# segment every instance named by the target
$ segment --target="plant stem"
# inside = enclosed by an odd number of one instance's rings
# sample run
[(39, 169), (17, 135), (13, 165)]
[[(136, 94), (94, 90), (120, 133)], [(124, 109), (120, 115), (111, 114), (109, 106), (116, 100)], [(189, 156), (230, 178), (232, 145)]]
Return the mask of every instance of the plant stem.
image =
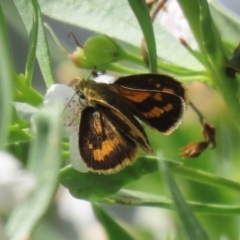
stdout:
[(220, 177), (216, 176), (206, 172), (200, 170), (196, 170), (182, 165), (183, 166), (173, 167), (169, 168), (170, 172), (181, 177), (198, 182), (217, 187), (229, 189), (234, 190), (238, 192), (240, 192), (240, 183)]
[[(131, 206), (145, 206), (150, 207), (163, 208), (173, 210), (173, 205), (174, 207), (173, 201), (165, 197), (154, 195), (144, 193), (144, 199), (139, 198), (142, 194), (142, 193), (130, 190), (127, 190), (123, 189), (125, 190), (120, 190), (118, 193), (113, 195), (109, 197), (104, 200), (104, 203), (111, 204), (117, 204)], [(240, 205), (232, 205), (216, 204), (212, 204), (190, 201), (186, 201), (192, 211), (203, 214), (220, 215), (238, 215), (240, 212)]]

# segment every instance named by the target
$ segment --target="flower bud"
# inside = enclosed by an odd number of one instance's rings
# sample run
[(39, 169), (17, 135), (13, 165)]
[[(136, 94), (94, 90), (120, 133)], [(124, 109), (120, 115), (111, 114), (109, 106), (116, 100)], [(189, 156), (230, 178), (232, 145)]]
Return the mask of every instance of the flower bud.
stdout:
[(83, 47), (84, 55), (88, 61), (92, 63), (96, 66), (109, 64), (113, 62), (119, 61), (123, 59), (123, 52), (120, 46), (109, 37), (105, 35), (100, 35), (102, 36), (95, 36), (88, 39), (85, 43)]
[(81, 68), (85, 68), (87, 69), (92, 68), (96, 65), (87, 60), (84, 54), (84, 50), (82, 48), (78, 47), (76, 51), (71, 55), (70, 54), (70, 58), (77, 67)]

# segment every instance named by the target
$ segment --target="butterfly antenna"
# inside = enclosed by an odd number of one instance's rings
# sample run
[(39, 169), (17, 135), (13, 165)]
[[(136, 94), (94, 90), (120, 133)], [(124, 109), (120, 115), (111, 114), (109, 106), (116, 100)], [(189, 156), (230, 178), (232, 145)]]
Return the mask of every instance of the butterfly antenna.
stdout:
[(98, 74), (96, 70), (97, 68), (98, 67), (94, 66), (89, 75), (87, 78), (88, 81), (92, 75), (94, 77), (98, 76)]
[(69, 105), (71, 101), (72, 101), (76, 94), (78, 94), (78, 92), (77, 90), (75, 94), (74, 92), (74, 94), (68, 102), (64, 109), (63, 110), (62, 114), (64, 112)]

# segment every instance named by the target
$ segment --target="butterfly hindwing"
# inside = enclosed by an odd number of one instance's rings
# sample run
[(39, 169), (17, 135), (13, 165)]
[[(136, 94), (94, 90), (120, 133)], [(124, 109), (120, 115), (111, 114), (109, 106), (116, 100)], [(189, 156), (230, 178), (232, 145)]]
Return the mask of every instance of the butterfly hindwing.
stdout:
[[(118, 130), (132, 139), (141, 146), (144, 150), (148, 152), (152, 152), (147, 136), (143, 128), (139, 122), (134, 116), (130, 107), (127, 102), (124, 98), (113, 91), (110, 85), (102, 83), (97, 83), (90, 81), (86, 84), (88, 84), (89, 93), (88, 97), (89, 103), (93, 106), (98, 106), (100, 109), (105, 110), (105, 114), (108, 114), (108, 119), (111, 120), (115, 119), (113, 123), (114, 127), (117, 122), (118, 124)], [(127, 126), (128, 130), (123, 130)]]
[(83, 110), (79, 130), (79, 140), (78, 140), (81, 157), (88, 167), (93, 171), (101, 173), (111, 173), (116, 172), (132, 162), (136, 154), (137, 148), (136, 143), (126, 135), (120, 133), (117, 128), (118, 123), (114, 124), (109, 120), (100, 108), (94, 107), (88, 107)]
[[(128, 137), (138, 144), (144, 150), (149, 153), (151, 153), (152, 149), (149, 143), (147, 136), (140, 123), (136, 119), (133, 115), (128, 115), (129, 118), (126, 118), (122, 113), (117, 111), (113, 108), (106, 107), (102, 106), (99, 106), (101, 110), (107, 118), (118, 130), (123, 135)], [(132, 127), (133, 123), (140, 131), (141, 135), (140, 136), (138, 131), (137, 133)]]

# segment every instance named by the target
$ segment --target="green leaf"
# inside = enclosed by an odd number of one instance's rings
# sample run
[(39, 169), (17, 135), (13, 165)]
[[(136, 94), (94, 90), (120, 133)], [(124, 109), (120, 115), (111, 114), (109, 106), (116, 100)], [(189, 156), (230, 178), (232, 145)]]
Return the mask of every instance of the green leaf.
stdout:
[(227, 64), (226, 69), (226, 74), (230, 77), (235, 78), (235, 76), (236, 72), (240, 72), (240, 45), (238, 45), (234, 51), (233, 54)]
[(227, 60), (225, 52), (226, 51), (223, 46), (219, 32), (216, 28), (212, 18), (210, 12), (208, 4), (206, 0), (194, 0), (190, 1), (186, 0), (178, 0), (182, 8), (194, 34), (200, 48), (202, 56), (204, 56), (205, 64), (213, 83), (222, 95), (230, 111), (234, 117), (236, 123), (239, 129), (240, 127), (239, 121), (240, 117), (240, 106), (237, 100), (237, 94), (238, 84), (236, 79), (227, 77), (225, 71), (225, 67), (227, 64)]
[(221, 188), (230, 189), (237, 192), (240, 192), (240, 183), (235, 181), (230, 180), (204, 171), (194, 169), (183, 165), (179, 165), (179, 166), (171, 168), (171, 173), (184, 178), (190, 180), (197, 182), (203, 183), (208, 185), (217, 187)]
[(222, 66), (223, 62), (227, 59), (225, 59), (223, 46), (220, 35), (216, 27), (212, 17), (210, 11), (207, 0), (198, 0), (200, 11), (200, 22), (201, 40), (203, 44), (204, 49), (206, 52), (207, 56), (211, 59), (211, 63), (214, 65)]
[(137, 239), (132, 236), (116, 222), (113, 218), (108, 215), (99, 205), (95, 204), (93, 204), (93, 209), (98, 219), (104, 227), (104, 228), (107, 233), (109, 239), (120, 240), (132, 240)]
[[(48, 46), (45, 35), (43, 23), (41, 17), (40, 10), (37, 4), (36, 0), (32, 0), (34, 5), (34, 9), (37, 8), (38, 14), (38, 30), (37, 49), (37, 53), (36, 53), (39, 64), (47, 87), (49, 87), (54, 83), (53, 76), (50, 59)], [(33, 7), (31, 1), (19, 0), (14, 0), (14, 2), (21, 16), (29, 35), (32, 28), (31, 23), (32, 25)], [(32, 56), (31, 56), (33, 52), (28, 54), (32, 57), (27, 59), (32, 62), (33, 61)], [(34, 36), (32, 40), (34, 41)]]
[(179, 2), (187, 19), (192, 31), (194, 34), (195, 38), (198, 43), (202, 55), (205, 56), (205, 62), (208, 67), (212, 65), (213, 66), (222, 67), (222, 65), (225, 60), (225, 54), (223, 46), (220, 35), (216, 27), (212, 17), (210, 11), (207, 0), (195, 0), (191, 1), (183, 0), (179, 0)]
[(217, 1), (210, 1), (209, 4), (212, 15), (216, 25), (223, 39), (232, 43), (235, 45), (239, 42), (240, 38), (240, 18), (232, 12), (218, 3)]
[[(122, 189), (115, 194), (110, 196), (100, 202), (106, 203), (112, 205), (117, 204), (129, 206), (145, 206), (149, 207), (162, 208), (172, 210), (174, 205), (173, 201), (164, 196), (160, 196), (143, 192), (134, 191), (132, 190)], [(240, 211), (240, 205), (229, 205), (219, 204), (205, 203), (190, 201), (186, 201), (191, 210), (197, 213), (217, 215), (239, 215)]]
[(205, 240), (209, 239), (208, 235), (195, 217), (186, 203), (174, 180), (169, 172), (167, 167), (164, 162), (161, 162), (161, 169), (166, 183), (172, 196), (173, 200), (174, 201), (176, 210), (182, 223), (186, 233), (187, 239), (192, 240), (192, 239), (201, 240)]
[(37, 185), (35, 190), (29, 199), (14, 210), (10, 216), (6, 228), (7, 234), (10, 240), (26, 239), (30, 237), (37, 224), (46, 211), (54, 196), (58, 183), (58, 172), (61, 166), (60, 148), (61, 140), (61, 130), (62, 126), (59, 120), (62, 110), (57, 106), (50, 108), (46, 108), (36, 114), (34, 120), (36, 131), (36, 136), (31, 146), (27, 166), (28, 171), (36, 177)]
[[(79, 0), (73, 1), (70, 5), (68, 0), (59, 1), (57, 0), (39, 0), (42, 12), (52, 18), (84, 28), (96, 32), (107, 35), (128, 43), (138, 48), (140, 47), (142, 38), (142, 33), (138, 23), (127, 2), (127, 1), (107, 1), (107, 5), (105, 0)], [(167, 61), (186, 68), (187, 67), (196, 71), (203, 70), (203, 66), (181, 45), (177, 39), (173, 36), (157, 21), (154, 24), (155, 36), (157, 44), (157, 52), (159, 57)]]
[[(74, 169), (70, 166), (63, 168), (60, 172), (60, 181), (71, 193), (75, 197), (84, 199), (97, 200), (106, 197), (113, 194), (119, 190), (125, 185), (131, 182), (133, 182), (148, 174), (158, 172), (158, 158), (154, 157), (146, 156), (144, 157), (139, 157), (133, 165), (129, 166), (118, 173), (109, 175), (100, 175), (92, 172), (86, 173), (81, 173)], [(176, 161), (164, 160), (168, 165), (172, 173), (183, 178), (217, 187), (232, 190), (240, 193), (240, 183), (224, 178), (202, 171), (193, 169), (185, 166), (181, 163)], [(115, 184), (109, 184), (109, 182), (113, 183)]]
[(200, 26), (200, 10), (198, 2), (198, 0), (191, 0), (193, 1), (185, 0), (178, 0), (178, 2), (180, 5), (191, 29), (194, 36), (199, 46), (200, 49), (201, 47), (201, 34), (199, 26)]
[(31, 86), (34, 68), (34, 64), (35, 62), (37, 45), (38, 33), (38, 6), (36, 3), (36, 1), (32, 0), (32, 5), (33, 9), (32, 13), (33, 16), (31, 20), (32, 24), (31, 28), (29, 32), (29, 44), (27, 60), (25, 72), (26, 85), (30, 87)]
[(14, 74), (12, 64), (10, 57), (9, 45), (8, 44), (7, 34), (4, 16), (2, 11), (1, 4), (0, 6), (0, 47), (1, 51), (0, 64), (0, 148), (1, 150), (5, 148), (5, 145), (7, 141), (9, 132), (8, 130), (8, 126), (10, 126), (11, 122), (11, 113), (12, 105), (11, 107), (12, 95), (12, 87), (14, 80), (13, 81)]
[(148, 8), (145, 0), (128, 0), (128, 2), (134, 13), (138, 21), (143, 33), (145, 42), (146, 42), (146, 46), (148, 55), (149, 64), (149, 68), (152, 73), (156, 73), (157, 71), (157, 61), (156, 44), (153, 29), (152, 23)]
[[(147, 174), (157, 172), (158, 170), (158, 162), (155, 157), (139, 157), (135, 163), (131, 166), (127, 167), (121, 171), (115, 174), (106, 175), (93, 173), (91, 172), (85, 173), (81, 173), (69, 166), (66, 167), (60, 171), (60, 181), (71, 193), (75, 197), (84, 199), (95, 200), (100, 199), (113, 194), (119, 190), (125, 185), (131, 182), (133, 182), (139, 179)], [(169, 165), (175, 166), (181, 164), (177, 162), (167, 161)]]

